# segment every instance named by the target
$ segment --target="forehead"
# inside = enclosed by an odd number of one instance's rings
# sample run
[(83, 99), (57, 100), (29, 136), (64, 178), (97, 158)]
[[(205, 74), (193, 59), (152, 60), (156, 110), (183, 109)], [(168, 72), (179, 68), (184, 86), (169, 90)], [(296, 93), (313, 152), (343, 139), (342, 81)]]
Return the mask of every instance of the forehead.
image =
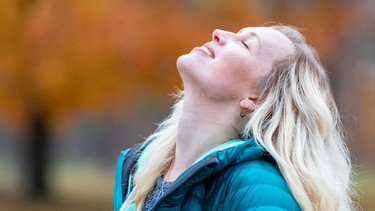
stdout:
[(282, 51), (284, 55), (287, 54), (292, 54), (294, 51), (294, 45), (290, 39), (286, 37), (283, 33), (280, 32), (275, 29), (268, 27), (248, 27), (241, 29), (239, 33), (244, 34), (252, 34), (258, 37), (259, 39), (259, 48), (261, 52), (268, 53), (274, 52), (274, 53)]
[(284, 41), (288, 42), (287, 41), (291, 42), (284, 34), (280, 32), (275, 29), (268, 27), (245, 27), (240, 30), (239, 33), (245, 33), (255, 34), (259, 36), (260, 38), (273, 40)]

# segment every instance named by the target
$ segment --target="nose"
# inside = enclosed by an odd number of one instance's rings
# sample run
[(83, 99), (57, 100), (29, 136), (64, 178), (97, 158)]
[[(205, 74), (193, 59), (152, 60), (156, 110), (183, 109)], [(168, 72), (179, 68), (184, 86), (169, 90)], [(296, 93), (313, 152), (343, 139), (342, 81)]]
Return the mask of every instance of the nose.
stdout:
[(225, 45), (228, 41), (229, 40), (235, 36), (235, 34), (231, 32), (223, 30), (217, 29), (213, 31), (212, 37), (213, 41), (218, 43), (220, 45)]

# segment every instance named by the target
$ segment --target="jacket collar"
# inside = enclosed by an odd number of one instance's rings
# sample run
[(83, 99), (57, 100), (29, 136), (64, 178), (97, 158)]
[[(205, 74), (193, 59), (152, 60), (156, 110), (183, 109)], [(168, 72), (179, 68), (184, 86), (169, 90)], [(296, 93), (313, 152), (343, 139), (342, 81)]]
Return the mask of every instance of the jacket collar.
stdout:
[(156, 206), (167, 207), (175, 207), (178, 202), (184, 197), (185, 193), (195, 185), (206, 179), (211, 175), (218, 172), (228, 166), (258, 159), (266, 155), (264, 148), (257, 144), (253, 138), (245, 141), (239, 139), (230, 141), (212, 149), (199, 158), (193, 165), (180, 176), (176, 180), (174, 185), (167, 191)]

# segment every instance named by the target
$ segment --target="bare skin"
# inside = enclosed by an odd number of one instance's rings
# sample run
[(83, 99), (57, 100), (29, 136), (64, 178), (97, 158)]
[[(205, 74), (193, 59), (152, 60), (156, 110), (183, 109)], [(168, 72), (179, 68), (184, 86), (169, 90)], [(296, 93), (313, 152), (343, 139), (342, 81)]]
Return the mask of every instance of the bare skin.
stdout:
[(267, 27), (250, 27), (242, 29), (239, 33), (235, 33), (219, 30), (213, 31), (212, 40), (203, 47), (194, 48), (190, 53), (180, 57), (177, 62), (178, 69), (184, 84), (185, 95), (182, 115), (180, 119), (177, 137), (175, 158), (169, 170), (164, 176), (165, 181), (174, 181), (200, 157), (206, 152), (219, 145), (233, 139), (240, 138), (239, 133), (244, 120), (240, 115), (241, 112), (251, 113), (256, 107), (259, 94), (258, 82), (271, 73), (273, 61), (294, 53), (294, 48), (292, 42), (280, 32)]

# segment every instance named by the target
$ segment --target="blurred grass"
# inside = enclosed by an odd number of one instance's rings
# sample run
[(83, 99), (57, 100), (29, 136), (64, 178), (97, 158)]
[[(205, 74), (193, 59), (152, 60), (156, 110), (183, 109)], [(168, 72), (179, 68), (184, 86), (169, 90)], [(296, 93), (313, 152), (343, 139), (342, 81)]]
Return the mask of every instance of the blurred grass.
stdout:
[[(72, 161), (61, 163), (50, 171), (50, 177), (49, 181), (51, 194), (48, 199), (35, 199), (31, 200), (21, 195), (21, 187), (16, 185), (17, 175), (9, 165), (5, 165), (4, 162), (0, 162), (0, 211), (26, 211), (33, 210), (44, 211), (51, 210), (55, 211), (64, 210), (112, 210), (112, 191), (114, 178), (112, 166), (102, 167), (89, 162), (83, 162)], [(357, 200), (362, 211), (375, 210), (375, 170), (371, 170), (363, 168), (358, 170), (356, 179), (357, 183), (357, 190), (359, 195)]]
[(97, 166), (89, 162), (82, 162), (72, 161), (61, 163), (50, 170), (49, 179), (48, 183), (50, 187), (50, 194), (47, 199), (39, 198), (32, 198), (25, 196), (22, 192), (22, 185), (16, 184), (18, 179), (14, 173), (9, 173), (11, 168), (5, 169), (5, 165), (0, 165), (0, 172), (8, 172), (6, 175), (1, 173), (0, 180), (0, 211), (22, 211), (36, 210), (40, 211), (49, 210), (112, 210), (112, 194), (114, 178), (113, 173), (114, 169), (110, 167)]

